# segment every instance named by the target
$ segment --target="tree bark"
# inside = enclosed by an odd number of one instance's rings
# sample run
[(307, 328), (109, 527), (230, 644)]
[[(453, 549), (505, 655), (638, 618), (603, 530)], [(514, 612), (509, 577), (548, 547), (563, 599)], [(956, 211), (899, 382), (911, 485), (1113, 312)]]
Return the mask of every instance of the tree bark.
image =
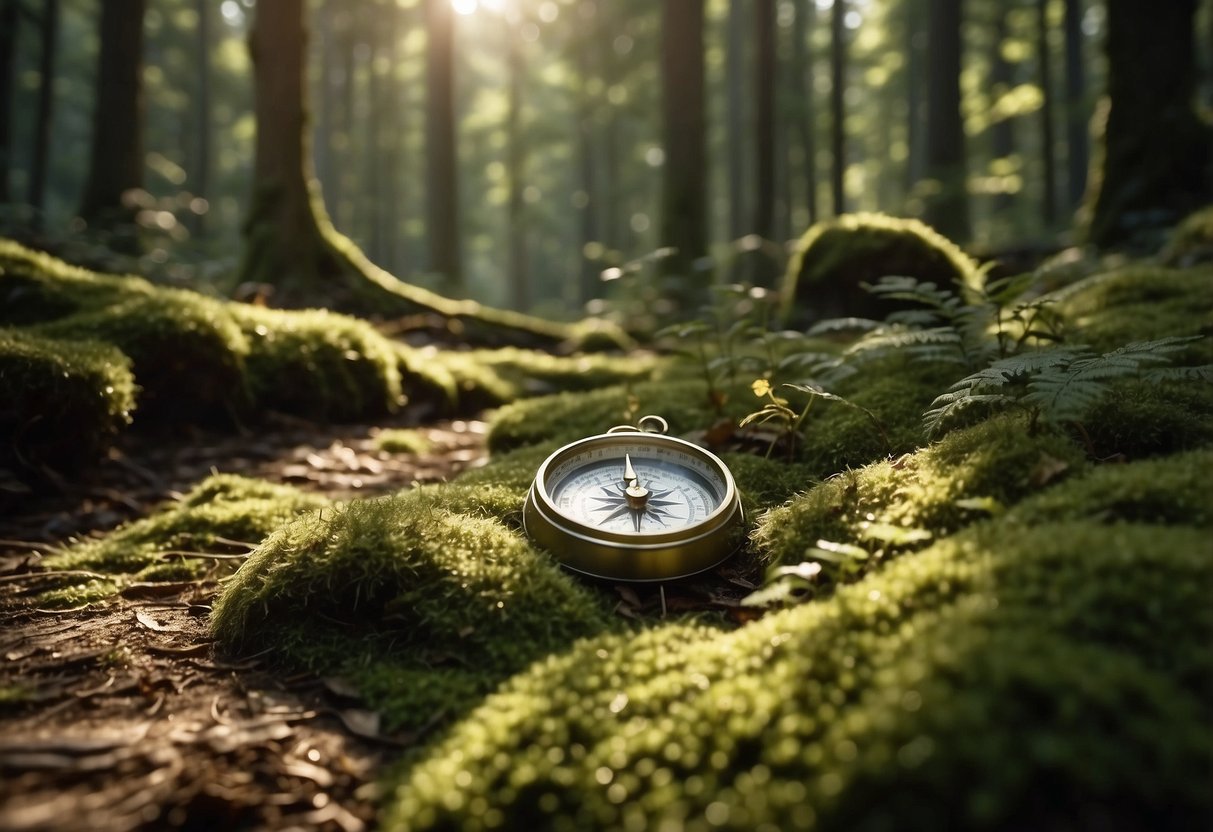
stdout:
[(578, 141), (578, 157), (581, 189), (586, 197), (584, 206), (580, 208), (580, 269), (578, 298), (583, 306), (600, 294), (600, 264), (586, 255), (588, 245), (595, 242), (602, 244), (598, 227), (599, 205), (600, 198), (596, 170), (596, 153), (594, 119), (594, 107), (587, 88), (591, 69), (590, 50), (582, 49), (576, 52), (579, 76), (576, 109), (576, 133)]
[(453, 76), (454, 21), (449, 0), (425, 0), (427, 36), (426, 72), (427, 82), (427, 110), (426, 133), (429, 269), (444, 276), (450, 293), (461, 296), (465, 291), (460, 253), (457, 162)]
[(906, 76), (907, 80), (907, 97), (906, 136), (907, 152), (904, 183), (907, 194), (914, 194), (917, 184), (923, 177), (925, 166), (925, 150), (924, 146), (925, 124), (922, 89), (925, 84), (923, 68), (923, 43), (926, 37), (922, 27), (920, 3), (915, 0), (906, 3), (905, 47), (907, 56)]
[(1086, 81), (1082, 26), (1083, 9), (1081, 0), (1065, 0), (1064, 15), (1067, 144), (1067, 210), (1073, 210), (1080, 204), (1085, 190), (1089, 163), (1089, 114), (1086, 102)]
[(1037, 41), (1039, 80), (1042, 93), (1041, 118), (1041, 132), (1043, 171), (1042, 218), (1047, 229), (1051, 230), (1056, 223), (1056, 182), (1055, 131), (1053, 115), (1053, 88), (1051, 50), (1049, 45), (1048, 0), (1037, 0)]
[(797, 0), (792, 35), (791, 65), (794, 78), (793, 84), (798, 94), (799, 104), (795, 127), (803, 159), (803, 188), (809, 225), (816, 222), (818, 218), (814, 86), (813, 54), (810, 46), (816, 7), (814, 0)]
[(663, 259), (663, 272), (682, 277), (683, 294), (688, 301), (702, 294), (701, 280), (695, 273), (695, 261), (706, 254), (706, 204), (703, 28), (704, 22), (704, 0), (667, 0), (662, 5), (661, 68), (664, 161), (662, 183), (661, 244), (675, 249), (672, 255)]
[(1108, 28), (1105, 46), (1108, 59), (1108, 109), (1103, 138), (1102, 178), (1098, 184), (1088, 234), (1091, 241), (1101, 247), (1132, 245), (1138, 235), (1148, 237), (1210, 201), (1213, 194), (1210, 166), (1213, 137), (1194, 107), (1195, 66), (1194, 19), (1196, 0), (1183, 0), (1146, 4), (1133, 0), (1107, 0)]
[(10, 174), (14, 164), (11, 127), (14, 110), (16, 47), (16, 30), (20, 19), (16, 0), (0, 0), (0, 203), (11, 202)]
[[(195, 0), (195, 10), (197, 15), (196, 72), (195, 130), (196, 134), (194, 168), (189, 173), (193, 180), (191, 190), (195, 197), (210, 200), (211, 162), (212, 108), (211, 94), (212, 8), (214, 4), (209, 0)], [(206, 212), (198, 212), (192, 222), (195, 235), (204, 235), (206, 227)]]
[(45, 207), (45, 192), (48, 167), (54, 104), (54, 82), (56, 73), (57, 41), (59, 13), (59, 0), (44, 0), (40, 29), (41, 48), (39, 62), (40, 85), (38, 95), (36, 121), (28, 197), (28, 201), (34, 211), (33, 221), (38, 228), (42, 226)]
[[(1008, 16), (1010, 11), (1006, 9), (995, 9), (995, 36), (990, 55), (990, 88), (995, 100), (1009, 91), (1015, 85), (1010, 63), (1004, 58), (1002, 47), (1009, 34)], [(1013, 120), (1004, 116), (990, 127), (991, 154), (996, 161), (1010, 158), (1015, 150)], [(1007, 212), (1013, 203), (1011, 194), (1000, 190), (994, 197), (994, 208), (997, 213)]]
[(523, 78), (525, 69), (520, 39), (512, 31), (508, 39), (508, 83), (506, 124), (507, 146), (507, 173), (509, 184), (507, 204), (508, 246), (508, 271), (514, 309), (525, 311), (531, 306), (531, 293), (528, 254), (525, 198), (526, 164), (526, 146), (521, 127), (523, 100)]
[(134, 209), (123, 202), (123, 194), (142, 187), (144, 105), (142, 83), (143, 21), (146, 0), (130, 0), (124, 3), (101, 3), (100, 50), (97, 66), (95, 104), (88, 176), (79, 213), (91, 226), (113, 233), (112, 245), (131, 252), (138, 247)]
[(750, 230), (765, 240), (772, 240), (775, 196), (775, 105), (776, 73), (775, 0), (753, 0), (755, 53), (753, 98), (755, 103), (753, 127), (754, 138), (755, 200)]
[(845, 185), (846, 153), (845, 142), (846, 34), (844, 23), (847, 6), (846, 0), (834, 0), (831, 16), (831, 130), (832, 172), (831, 180), (832, 208), (835, 216), (846, 212)]
[(726, 114), (728, 182), (729, 228), (730, 239), (735, 241), (746, 233), (746, 203), (745, 194), (746, 166), (745, 144), (746, 103), (744, 91), (746, 70), (745, 29), (745, 0), (730, 0), (727, 31), (726, 82), (727, 109)]
[(961, 38), (962, 0), (930, 0), (928, 27), (928, 86), (927, 93), (926, 176), (935, 183), (936, 191), (926, 198), (925, 220), (941, 233), (955, 240), (964, 240), (970, 236), (968, 196), (966, 178), (965, 137), (960, 107)]

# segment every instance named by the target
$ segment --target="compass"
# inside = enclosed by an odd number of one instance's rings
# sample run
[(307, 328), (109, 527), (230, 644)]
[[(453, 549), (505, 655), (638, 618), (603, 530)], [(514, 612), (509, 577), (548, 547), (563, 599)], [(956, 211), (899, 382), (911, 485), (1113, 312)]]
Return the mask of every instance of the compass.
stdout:
[(554, 452), (540, 466), (524, 503), (523, 523), (526, 534), (570, 569), (598, 577), (634, 581), (670, 580), (706, 570), (726, 559), (734, 550), (744, 516), (735, 482), (726, 465), (715, 455), (690, 442), (665, 435), (669, 425), (660, 416), (644, 416), (636, 426), (616, 426), (605, 433), (575, 441)]

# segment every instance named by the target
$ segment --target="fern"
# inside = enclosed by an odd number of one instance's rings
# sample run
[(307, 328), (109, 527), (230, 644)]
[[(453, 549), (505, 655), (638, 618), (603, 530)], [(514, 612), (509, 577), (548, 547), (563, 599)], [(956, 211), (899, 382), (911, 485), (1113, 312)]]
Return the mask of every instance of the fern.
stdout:
[(1128, 378), (1141, 378), (1153, 382), (1176, 380), (1213, 380), (1213, 367), (1158, 368), (1149, 366), (1168, 362), (1171, 355), (1202, 336), (1174, 336), (1129, 344), (1099, 356), (1085, 347), (1071, 346), (1050, 348), (998, 360), (957, 382), (944, 394), (936, 398), (924, 416), (924, 427), (929, 435), (937, 434), (962, 411), (978, 404), (994, 407), (1020, 406), (1028, 412), (1033, 429), (1038, 423), (1053, 424), (1078, 421), (1107, 395), (1113, 382)]

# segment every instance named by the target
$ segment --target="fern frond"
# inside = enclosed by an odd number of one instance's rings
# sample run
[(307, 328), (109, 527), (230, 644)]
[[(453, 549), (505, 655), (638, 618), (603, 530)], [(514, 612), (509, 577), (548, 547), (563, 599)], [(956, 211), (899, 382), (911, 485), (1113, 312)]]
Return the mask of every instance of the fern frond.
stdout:
[(807, 332), (807, 336), (816, 336), (840, 333), (863, 332), (872, 331), (883, 326), (882, 322), (871, 319), (855, 317), (846, 317), (842, 318), (834, 318), (821, 321), (813, 325)]
[(945, 423), (962, 411), (978, 404), (982, 404), (993, 407), (1006, 407), (1016, 404), (1016, 398), (1005, 394), (970, 394), (946, 393), (934, 400), (932, 408), (923, 414), (923, 423), (924, 431), (928, 437), (938, 434), (942, 429)]
[(960, 306), (960, 298), (950, 289), (937, 287), (935, 283), (928, 281), (919, 281), (915, 278), (907, 276), (884, 276), (874, 285), (869, 284), (864, 287), (872, 294), (882, 298), (912, 301), (938, 310), (950, 318), (953, 311)]
[(1213, 365), (1203, 365), (1192, 367), (1176, 367), (1154, 368), (1141, 375), (1144, 380), (1151, 383), (1161, 383), (1173, 381), (1213, 381)]

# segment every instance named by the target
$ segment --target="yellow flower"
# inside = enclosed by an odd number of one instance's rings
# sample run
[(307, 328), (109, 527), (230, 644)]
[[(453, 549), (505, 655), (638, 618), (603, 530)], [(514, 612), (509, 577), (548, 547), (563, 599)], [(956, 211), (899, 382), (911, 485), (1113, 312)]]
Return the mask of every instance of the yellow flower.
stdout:
[(756, 380), (752, 384), (752, 389), (756, 397), (761, 397), (766, 396), (772, 389), (769, 379), (761, 378)]

